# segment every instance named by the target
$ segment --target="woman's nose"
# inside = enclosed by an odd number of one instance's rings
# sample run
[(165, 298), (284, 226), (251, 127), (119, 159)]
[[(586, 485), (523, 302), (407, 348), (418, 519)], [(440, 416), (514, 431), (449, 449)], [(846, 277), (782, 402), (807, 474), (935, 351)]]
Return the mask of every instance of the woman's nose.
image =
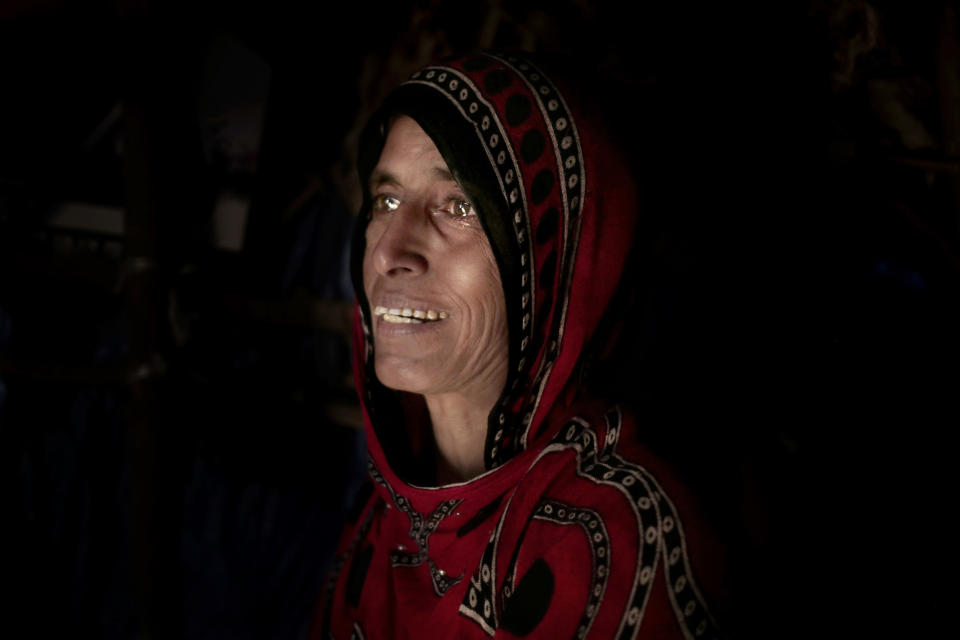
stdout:
[(376, 270), (382, 275), (396, 277), (417, 275), (426, 271), (428, 267), (427, 248), (424, 225), (418, 221), (415, 208), (410, 206), (403, 206), (384, 221), (384, 228), (373, 248), (373, 259)]

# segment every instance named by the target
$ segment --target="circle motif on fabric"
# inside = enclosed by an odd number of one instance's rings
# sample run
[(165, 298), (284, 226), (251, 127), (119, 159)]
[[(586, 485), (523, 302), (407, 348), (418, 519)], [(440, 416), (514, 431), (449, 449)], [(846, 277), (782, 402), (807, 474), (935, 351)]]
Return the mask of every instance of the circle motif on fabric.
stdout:
[(552, 287), (555, 278), (557, 258), (557, 252), (552, 250), (545, 260), (541, 268), (540, 283), (541, 289), (548, 290)]
[(568, 150), (571, 146), (573, 144), (573, 140), (571, 136), (567, 135), (562, 138), (561, 143), (561, 148), (564, 150)]
[(452, 91), (456, 90), (459, 85), (458, 79), (454, 79), (450, 81), (449, 85), (448, 85), (450, 90)]
[(436, 72), (432, 70), (431, 70), (427, 72), (426, 77), (428, 79), (432, 79), (436, 74)]
[(562, 131), (566, 129), (567, 125), (567, 120), (561, 117), (557, 119), (555, 123), (555, 127), (558, 131)]
[(649, 582), (651, 575), (651, 569), (648, 565), (642, 568), (640, 575), (640, 580), (643, 585)]
[(539, 88), (539, 91), (541, 95), (548, 95), (550, 91), (549, 87), (548, 87), (544, 85)]
[(529, 117), (531, 110), (530, 102), (527, 97), (521, 94), (514, 94), (508, 98), (506, 105), (506, 109), (505, 113), (507, 122), (511, 126), (517, 126), (522, 123)]
[(553, 173), (548, 169), (542, 169), (534, 178), (531, 188), (531, 200), (536, 204), (542, 203), (549, 195), (554, 185), (555, 178)]
[(553, 237), (557, 230), (559, 214), (556, 208), (552, 207), (544, 212), (538, 224), (536, 232), (536, 240), (538, 244), (542, 245), (550, 241)]
[(566, 169), (571, 169), (575, 166), (576, 162), (576, 157), (574, 156), (570, 156), (564, 161), (564, 165)]
[(568, 185), (571, 189), (575, 187), (578, 182), (578, 175), (576, 174), (572, 174), (568, 179)]
[(500, 151), (497, 156), (497, 163), (502, 165), (505, 161), (506, 155), (504, 151)]
[(546, 146), (546, 141), (544, 136), (536, 129), (531, 129), (522, 137), (520, 146), (521, 156), (526, 164), (530, 164), (536, 161), (542, 154)]
[(488, 565), (484, 564), (481, 569), (481, 576), (484, 583), (488, 583), (490, 579), (490, 569)]
[(490, 125), (490, 120), (488, 116), (484, 115), (481, 121), (481, 129), (484, 131), (488, 130)]
[(510, 75), (506, 70), (498, 69), (488, 74), (485, 79), (484, 84), (486, 91), (492, 95), (499, 93), (506, 89), (511, 84), (511, 79)]
[(468, 108), (468, 110), (470, 114), (474, 114), (478, 110), (478, 106), (476, 102), (471, 102)]
[(547, 102), (547, 107), (549, 111), (556, 111), (559, 106), (559, 104), (557, 100), (556, 99), (552, 99)]
[(466, 88), (461, 89), (461, 90), (459, 94), (459, 98), (461, 101), (465, 100), (468, 96), (468, 92)]
[(446, 82), (447, 74), (446, 72), (442, 72), (437, 77), (437, 81), (440, 83)]

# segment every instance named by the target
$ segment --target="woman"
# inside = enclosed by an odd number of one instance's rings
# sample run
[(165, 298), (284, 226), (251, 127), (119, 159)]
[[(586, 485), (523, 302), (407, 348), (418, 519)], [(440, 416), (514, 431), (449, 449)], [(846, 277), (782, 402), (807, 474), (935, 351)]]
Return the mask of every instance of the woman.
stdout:
[(680, 484), (635, 438), (633, 419), (623, 408), (584, 390), (589, 366), (613, 333), (610, 313), (633, 240), (638, 202), (629, 172), (600, 132), (537, 66), (515, 56), (478, 54), (423, 69), (391, 94), (363, 135), (359, 166), (366, 200), (354, 247), (354, 278), (358, 299), (355, 373), (364, 408), (372, 480), (345, 535), (321, 614), (317, 637), (348, 638), (618, 637), (717, 637), (706, 593), (719, 591), (717, 551)]

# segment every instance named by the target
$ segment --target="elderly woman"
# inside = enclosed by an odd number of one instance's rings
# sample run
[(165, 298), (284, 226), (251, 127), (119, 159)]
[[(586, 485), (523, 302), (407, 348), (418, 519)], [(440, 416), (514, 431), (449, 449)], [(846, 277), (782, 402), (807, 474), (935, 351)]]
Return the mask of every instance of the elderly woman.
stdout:
[(599, 331), (617, 290), (635, 231), (637, 197), (625, 165), (600, 131), (540, 68), (515, 56), (479, 54), (422, 69), (390, 95), (363, 135), (359, 165), (366, 199), (354, 246), (354, 279), (358, 298), (355, 374), (364, 409), (372, 480), (348, 527), (320, 613), (317, 638), (472, 638), (525, 636), (567, 638), (712, 638), (718, 634), (707, 600), (718, 589), (715, 547), (681, 485), (636, 439), (634, 422), (626, 409), (585, 391), (586, 364), (605, 348), (608, 331)]

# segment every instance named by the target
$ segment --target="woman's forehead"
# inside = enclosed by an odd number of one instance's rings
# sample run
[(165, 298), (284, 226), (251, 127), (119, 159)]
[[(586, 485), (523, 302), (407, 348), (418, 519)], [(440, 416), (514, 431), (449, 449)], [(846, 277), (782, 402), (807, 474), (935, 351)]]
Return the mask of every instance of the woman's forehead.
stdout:
[(409, 117), (402, 115), (392, 119), (385, 144), (370, 178), (370, 185), (374, 186), (386, 183), (402, 183), (413, 178), (447, 182), (457, 182), (435, 143), (416, 121)]

